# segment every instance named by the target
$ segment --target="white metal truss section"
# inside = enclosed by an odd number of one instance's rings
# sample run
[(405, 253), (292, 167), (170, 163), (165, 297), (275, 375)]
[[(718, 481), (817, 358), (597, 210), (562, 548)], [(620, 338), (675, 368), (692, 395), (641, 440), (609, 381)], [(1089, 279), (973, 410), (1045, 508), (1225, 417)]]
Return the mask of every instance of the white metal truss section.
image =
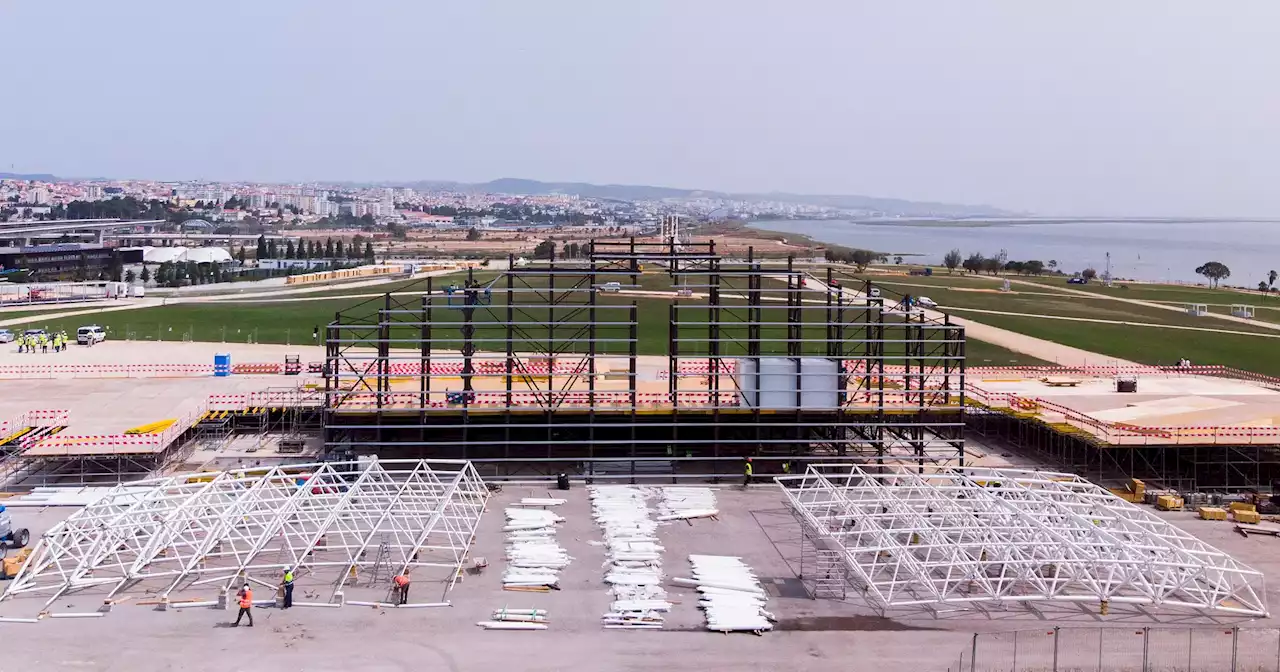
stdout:
[(1262, 575), (1159, 517), (1073, 475), (1019, 470), (883, 465), (824, 464), (811, 466), (805, 474), (777, 479), (811, 544), (839, 552), (853, 582), (882, 607), (988, 602), (1001, 603), (1051, 601), (1160, 605), (1261, 616), (1267, 615)]
[[(352, 575), (362, 576), (381, 555), (383, 579), (418, 568), (439, 568), (448, 591), (464, 563), (489, 491), (470, 462), (442, 460), (370, 460), (318, 463), (178, 475), (129, 483), (69, 517), (40, 538), (29, 560), (4, 593), (5, 598), (28, 593), (48, 593), (50, 603), (66, 592), (98, 586), (112, 593), (144, 581), (158, 581), (155, 589), (163, 595), (197, 583), (229, 583), (243, 576), (274, 584), (284, 569), (306, 569), (332, 580), (335, 595)], [(371, 552), (385, 548), (390, 555)]]

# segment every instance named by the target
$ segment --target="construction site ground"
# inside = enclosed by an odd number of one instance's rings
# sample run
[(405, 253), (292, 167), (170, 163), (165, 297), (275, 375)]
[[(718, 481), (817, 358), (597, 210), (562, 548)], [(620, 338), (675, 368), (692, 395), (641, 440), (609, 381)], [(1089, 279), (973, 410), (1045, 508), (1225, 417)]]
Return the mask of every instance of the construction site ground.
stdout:
[(1084, 414), (1099, 421), (1149, 427), (1238, 427), (1269, 428), (1280, 424), (1280, 390), (1248, 381), (1203, 375), (1161, 374), (1145, 374), (1137, 376), (1137, 393), (1116, 392), (1116, 379), (1111, 376), (1082, 376), (1074, 378), (1075, 386), (1062, 385), (1062, 376), (1051, 376), (1048, 383), (1033, 374), (1025, 377), (995, 373), (969, 376), (966, 382), (988, 392), (1013, 394), (1028, 399), (1039, 398)]
[[(661, 631), (607, 631), (599, 623), (611, 600), (603, 579), (601, 531), (591, 519), (586, 489), (576, 484), (557, 512), (565, 518), (556, 538), (575, 560), (561, 575), (559, 592), (520, 593), (501, 590), (503, 506), (524, 496), (546, 496), (543, 487), (509, 486), (493, 498), (480, 524), (472, 555), (485, 557), (490, 565), (478, 574), (468, 573), (447, 597), (452, 607), (399, 610), (349, 606), (338, 609), (299, 607), (286, 611), (269, 607), (255, 608), (255, 628), (229, 628), (236, 612), (200, 608), (164, 611), (135, 604), (155, 596), (137, 593), (101, 618), (45, 619), (36, 624), (0, 623), (8, 639), (4, 669), (151, 670), (349, 670), (356, 655), (361, 670), (746, 670), (953, 670), (974, 632), (1110, 626), (1127, 629), (1161, 625), (1177, 627), (1276, 626), (1278, 619), (1246, 620), (1159, 609), (1112, 606), (1110, 616), (1100, 616), (1096, 605), (1037, 605), (1035, 609), (914, 611), (880, 615), (852, 593), (847, 601), (809, 599), (798, 577), (798, 529), (775, 486), (759, 486), (746, 493), (730, 487), (717, 489), (720, 517), (660, 526), (664, 572), (668, 577), (689, 576), (688, 554), (737, 555), (753, 568), (770, 594), (769, 609), (778, 617), (777, 630), (761, 635), (707, 633), (692, 591), (669, 586), (670, 599), (677, 601)], [(1270, 605), (1280, 605), (1278, 537), (1238, 536), (1231, 523), (1194, 520), (1189, 512), (1159, 514), (1268, 575)], [(474, 624), (503, 607), (548, 609), (549, 630), (531, 632), (484, 631)], [(325, 601), (332, 590), (335, 571), (314, 575), (301, 571), (295, 600)], [(12, 509), (16, 522), (38, 534), (71, 513), (71, 509)], [(96, 611), (102, 597), (85, 592), (60, 598), (51, 608), (55, 613)], [(0, 603), (0, 617), (32, 617), (46, 598), (25, 596)], [(412, 585), (412, 602), (440, 600), (442, 584), (419, 580)], [(386, 594), (386, 585), (364, 586), (359, 578), (356, 587), (347, 589), (347, 599), (376, 599)], [(213, 599), (217, 592), (207, 584), (172, 597)], [(271, 591), (255, 588), (259, 600)]]

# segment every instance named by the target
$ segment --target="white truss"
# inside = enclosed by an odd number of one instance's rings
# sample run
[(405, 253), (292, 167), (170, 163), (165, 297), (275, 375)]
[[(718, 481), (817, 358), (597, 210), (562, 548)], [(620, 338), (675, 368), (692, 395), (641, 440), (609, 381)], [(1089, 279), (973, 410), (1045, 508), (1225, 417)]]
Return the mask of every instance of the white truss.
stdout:
[(1020, 470), (832, 464), (811, 466), (805, 474), (778, 480), (810, 543), (840, 553), (849, 579), (882, 607), (987, 602), (1065, 601), (1159, 605), (1267, 616), (1262, 575), (1140, 507), (1131, 504), (1074, 475)]
[(29, 560), (4, 593), (4, 599), (27, 593), (52, 592), (48, 605), (67, 592), (98, 586), (111, 594), (142, 581), (158, 581), (160, 595), (198, 583), (230, 583), (242, 576), (274, 585), (285, 568), (332, 576), (335, 596), (351, 575), (371, 569), (382, 543), (390, 550), (382, 561), (388, 581), (395, 573), (416, 568), (447, 568), (446, 593), (462, 567), (489, 494), (470, 461), (378, 459), (176, 475), (118, 486), (104, 498), (72, 515), (41, 537)]

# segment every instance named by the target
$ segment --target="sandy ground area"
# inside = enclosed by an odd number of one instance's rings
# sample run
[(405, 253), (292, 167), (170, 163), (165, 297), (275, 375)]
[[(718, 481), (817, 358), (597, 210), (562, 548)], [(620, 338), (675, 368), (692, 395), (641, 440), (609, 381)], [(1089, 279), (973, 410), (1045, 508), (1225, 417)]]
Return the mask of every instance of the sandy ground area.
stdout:
[[(701, 629), (702, 619), (688, 590), (668, 588), (676, 603), (663, 630), (650, 632), (604, 631), (598, 622), (609, 601), (602, 570), (601, 530), (592, 522), (585, 490), (575, 486), (557, 512), (566, 518), (556, 537), (575, 561), (561, 574), (561, 590), (543, 595), (501, 591), (502, 553), (501, 508), (521, 496), (542, 496), (541, 489), (507, 486), (482, 518), (473, 554), (487, 557), (491, 564), (481, 575), (470, 575), (449, 594), (451, 608), (387, 611), (349, 606), (339, 609), (258, 607), (255, 628), (228, 628), (235, 612), (200, 609), (161, 612), (126, 602), (100, 619), (47, 619), (37, 624), (3, 624), (16, 644), (5, 651), (5, 669), (148, 670), (528, 670), (825, 671), (842, 669), (902, 672), (955, 669), (962, 650), (969, 648), (973, 632), (1044, 631), (1055, 626), (1128, 629), (1164, 625), (1219, 630), (1230, 625), (1275, 626), (1277, 619), (1250, 620), (1192, 615), (1168, 609), (1113, 609), (1106, 618), (1084, 605), (993, 610), (895, 611), (882, 616), (854, 596), (846, 601), (809, 598), (798, 575), (798, 528), (772, 485), (745, 493), (729, 489), (717, 490), (721, 519), (659, 527), (666, 576), (688, 576), (688, 554), (705, 553), (740, 556), (761, 578), (770, 596), (769, 609), (779, 617), (778, 630), (761, 636), (712, 634)], [(1190, 513), (1170, 513), (1163, 516), (1273, 578), (1280, 569), (1275, 538), (1236, 536), (1230, 523), (1193, 520)], [(551, 628), (540, 632), (495, 632), (478, 629), (474, 622), (501, 607), (548, 609)], [(71, 511), (21, 509), (17, 516), (36, 534)], [(95, 610), (101, 600), (88, 592), (61, 598), (51, 607), (58, 612)], [(30, 617), (45, 598), (21, 597), (0, 604), (0, 616)], [(333, 576), (300, 577), (298, 590), (309, 599), (326, 599)], [(422, 600), (439, 598), (439, 586), (415, 581), (412, 593)], [(1280, 595), (1280, 583), (1270, 580), (1267, 595), (1273, 606)], [(354, 593), (382, 594), (384, 586), (356, 586)], [(212, 589), (198, 588), (189, 597), (212, 597)]]

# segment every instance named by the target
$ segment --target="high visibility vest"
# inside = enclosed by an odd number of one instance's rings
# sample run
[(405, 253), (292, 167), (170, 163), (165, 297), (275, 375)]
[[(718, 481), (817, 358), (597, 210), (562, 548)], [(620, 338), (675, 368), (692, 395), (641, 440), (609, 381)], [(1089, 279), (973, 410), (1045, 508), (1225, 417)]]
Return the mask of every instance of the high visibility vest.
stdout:
[(749, 462), (745, 463), (745, 475), (749, 476), (753, 476), (753, 464)]
[(410, 581), (409, 577), (405, 575), (397, 575), (394, 579), (395, 585), (402, 587), (408, 585)]
[(252, 605), (252, 589), (242, 591), (238, 605), (242, 608), (250, 608)]
[(292, 571), (287, 571), (284, 576), (284, 583), (287, 585), (291, 585), (294, 581), (294, 576)]

